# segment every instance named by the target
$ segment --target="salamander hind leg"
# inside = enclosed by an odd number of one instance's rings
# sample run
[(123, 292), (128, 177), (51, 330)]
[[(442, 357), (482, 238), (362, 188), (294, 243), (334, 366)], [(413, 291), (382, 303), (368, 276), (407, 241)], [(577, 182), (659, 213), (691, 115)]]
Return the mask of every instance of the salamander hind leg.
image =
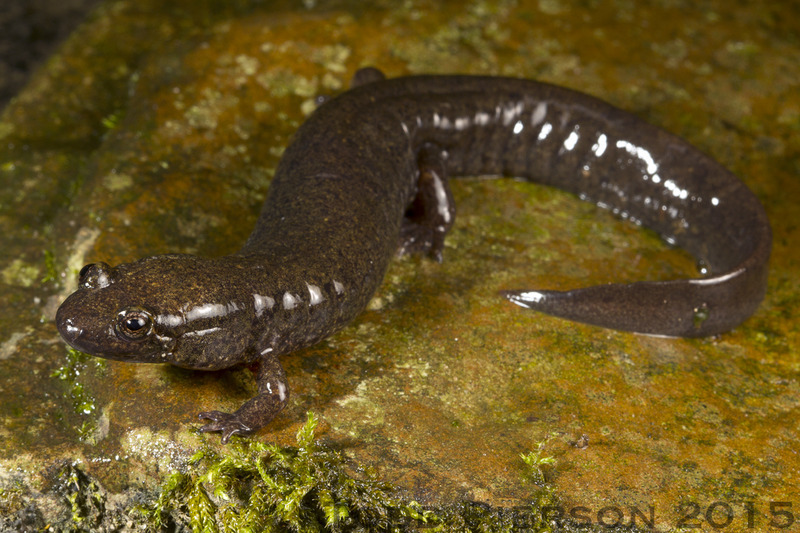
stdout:
[(246, 402), (234, 413), (215, 411), (202, 412), (198, 415), (200, 419), (207, 419), (211, 421), (199, 429), (203, 432), (222, 432), (222, 444), (227, 443), (230, 437), (235, 434), (244, 435), (251, 433), (268, 424), (285, 406), (288, 400), (289, 392), (284, 372), (275, 356), (262, 361), (257, 377), (258, 387), (258, 394)]
[(446, 152), (438, 146), (431, 144), (425, 144), (420, 151), (418, 157), (419, 174), (417, 192), (406, 213), (401, 231), (400, 242), (398, 251), (399, 255), (415, 253), (426, 253), (437, 261), (442, 263), (445, 236), (455, 221), (455, 206), (446, 171)]

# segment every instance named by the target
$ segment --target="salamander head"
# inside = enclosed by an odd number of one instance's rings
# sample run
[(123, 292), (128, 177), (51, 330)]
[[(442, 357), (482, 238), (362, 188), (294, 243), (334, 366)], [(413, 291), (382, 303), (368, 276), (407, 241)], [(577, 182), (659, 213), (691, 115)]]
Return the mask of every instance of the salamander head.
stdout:
[(62, 303), (56, 314), (56, 324), (59, 332), (66, 342), (76, 349), (94, 355), (112, 359), (146, 362), (166, 362), (175, 340), (160, 334), (155, 311), (143, 305), (129, 305), (136, 296), (136, 287), (132, 287), (126, 274), (128, 264), (113, 268), (101, 262), (85, 265), (79, 273), (79, 288)]
[(103, 262), (85, 265), (80, 271), (77, 290), (62, 303), (56, 314), (56, 324), (59, 332), (67, 343), (78, 350), (100, 357), (133, 362), (164, 362), (192, 368), (218, 368), (232, 365), (231, 360), (244, 350), (243, 340), (227, 333), (235, 328), (225, 327), (230, 321), (241, 320), (244, 314), (240, 306), (225, 304), (231, 300), (224, 294), (227, 284), (215, 277), (215, 272), (224, 271), (214, 267), (213, 261), (186, 255), (161, 255), (111, 267)]

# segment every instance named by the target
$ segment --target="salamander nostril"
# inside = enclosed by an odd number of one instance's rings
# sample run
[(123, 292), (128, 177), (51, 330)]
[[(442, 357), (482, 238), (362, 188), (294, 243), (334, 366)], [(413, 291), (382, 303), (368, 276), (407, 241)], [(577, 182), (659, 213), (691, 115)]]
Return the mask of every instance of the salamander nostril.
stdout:
[(64, 318), (59, 316), (61, 309), (59, 309), (59, 313), (57, 313), (56, 322), (57, 328), (62, 337), (69, 343), (71, 344), (81, 336), (82, 329), (74, 324), (72, 318)]

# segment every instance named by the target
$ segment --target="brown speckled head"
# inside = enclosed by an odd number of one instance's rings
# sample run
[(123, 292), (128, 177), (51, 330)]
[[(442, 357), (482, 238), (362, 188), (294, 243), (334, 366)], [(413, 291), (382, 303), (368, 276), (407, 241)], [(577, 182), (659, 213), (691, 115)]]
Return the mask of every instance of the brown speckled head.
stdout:
[(223, 279), (232, 273), (224, 261), (174, 254), (151, 257), (113, 267), (103, 263), (93, 263), (82, 268), (79, 274), (79, 289), (63, 302), (56, 315), (56, 324), (63, 338), (76, 349), (104, 358), (135, 362), (164, 362), (191, 368), (220, 368), (243, 362), (251, 336), (243, 326), (251, 323), (248, 306), (241, 299), (231, 295), (231, 284)]
[(79, 288), (62, 303), (57, 312), (56, 325), (63, 338), (73, 347), (81, 351), (106, 358), (139, 362), (168, 362), (168, 356), (175, 344), (174, 339), (160, 334), (155, 312), (142, 305), (130, 305), (131, 287), (126, 277), (128, 264), (113, 268), (107, 264), (101, 262), (85, 265), (79, 273)]

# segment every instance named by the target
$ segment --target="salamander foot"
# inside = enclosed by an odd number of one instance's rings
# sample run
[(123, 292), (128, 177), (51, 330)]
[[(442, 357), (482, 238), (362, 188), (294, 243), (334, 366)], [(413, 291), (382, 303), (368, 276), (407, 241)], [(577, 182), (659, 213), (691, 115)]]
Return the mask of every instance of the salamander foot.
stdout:
[(199, 413), (198, 417), (201, 419), (207, 419), (213, 421), (208, 423), (200, 428), (200, 432), (216, 432), (218, 431), (222, 433), (222, 443), (225, 445), (233, 434), (244, 435), (251, 433), (253, 430), (239, 420), (236, 414), (227, 413), (219, 411), (208, 411)]

